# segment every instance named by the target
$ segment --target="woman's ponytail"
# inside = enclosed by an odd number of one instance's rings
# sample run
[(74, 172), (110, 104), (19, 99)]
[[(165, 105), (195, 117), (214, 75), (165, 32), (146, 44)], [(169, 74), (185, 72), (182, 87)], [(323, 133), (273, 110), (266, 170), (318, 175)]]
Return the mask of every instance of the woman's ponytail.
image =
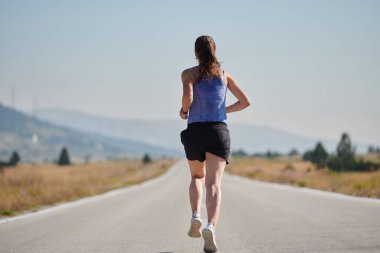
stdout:
[(195, 44), (195, 50), (197, 54), (197, 57), (199, 61), (199, 73), (198, 77), (196, 81), (198, 82), (204, 79), (208, 80), (215, 76), (220, 75), (220, 69), (221, 67), (218, 61), (215, 53), (216, 47), (215, 43), (212, 37), (208, 36), (201, 36), (196, 39)]

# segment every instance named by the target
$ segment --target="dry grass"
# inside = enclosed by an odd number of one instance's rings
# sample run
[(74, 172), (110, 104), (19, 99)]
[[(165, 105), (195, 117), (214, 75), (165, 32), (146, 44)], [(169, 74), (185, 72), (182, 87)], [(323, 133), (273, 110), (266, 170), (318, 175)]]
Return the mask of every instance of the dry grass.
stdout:
[(16, 167), (9, 167), (4, 169), (0, 174), (0, 217), (14, 215), (27, 210), (34, 210), (43, 206), (76, 199), (105, 192), (117, 188), (139, 183), (146, 180), (163, 174), (175, 161), (174, 159), (167, 159), (163, 160), (156, 160), (148, 164), (144, 164), (139, 160), (133, 160), (101, 162), (86, 164), (76, 164), (68, 166), (60, 166), (53, 164), (20, 164)]
[[(291, 157), (282, 157), (270, 159), (254, 157), (232, 157), (230, 166), (227, 166), (226, 171), (232, 174), (236, 174), (258, 180), (280, 183), (295, 185), (296, 186), (312, 188), (343, 193), (353, 195), (380, 198), (380, 171), (368, 172), (336, 172), (330, 171), (326, 168), (322, 169), (317, 169), (311, 162), (303, 161), (300, 157), (295, 156)], [(364, 159), (379, 162), (380, 157), (365, 156)]]

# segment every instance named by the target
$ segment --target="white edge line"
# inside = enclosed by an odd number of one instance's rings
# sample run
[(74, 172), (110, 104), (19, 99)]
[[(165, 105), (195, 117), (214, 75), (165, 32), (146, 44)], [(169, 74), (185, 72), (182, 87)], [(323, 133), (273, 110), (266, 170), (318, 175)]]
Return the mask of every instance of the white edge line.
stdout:
[(48, 206), (40, 210), (36, 210), (36, 211), (24, 214), (21, 214), (17, 216), (8, 218), (4, 218), (0, 219), (0, 224), (27, 218), (33, 216), (42, 214), (57, 210), (79, 205), (94, 201), (103, 199), (131, 191), (143, 188), (155, 183), (157, 183), (171, 176), (174, 172), (176, 168), (182, 165), (183, 160), (179, 160), (172, 165), (165, 173), (159, 176), (145, 181), (141, 183), (112, 190), (96, 195), (82, 198), (73, 201), (67, 202), (53, 206), (52, 207)]
[(283, 190), (303, 192), (318, 195), (343, 199), (357, 201), (369, 202), (374, 203), (380, 204), (380, 199), (372, 198), (368, 197), (348, 195), (346, 194), (335, 192), (326, 191), (318, 189), (314, 189), (305, 187), (301, 187), (290, 185), (282, 184), (271, 182), (261, 181), (254, 179), (252, 179), (245, 177), (227, 173), (229, 178), (230, 177), (236, 181), (237, 181), (256, 184), (264, 186)]

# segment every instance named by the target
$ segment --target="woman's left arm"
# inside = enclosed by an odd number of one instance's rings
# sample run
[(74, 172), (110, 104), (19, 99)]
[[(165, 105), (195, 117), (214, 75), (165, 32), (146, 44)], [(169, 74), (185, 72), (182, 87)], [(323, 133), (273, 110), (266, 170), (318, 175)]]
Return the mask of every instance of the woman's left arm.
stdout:
[(187, 119), (188, 115), (188, 113), (182, 113), (184, 112), (188, 112), (192, 103), (193, 99), (193, 85), (191, 76), (190, 69), (189, 69), (182, 71), (181, 77), (183, 85), (182, 107), (182, 109), (180, 112), (180, 117), (183, 119)]

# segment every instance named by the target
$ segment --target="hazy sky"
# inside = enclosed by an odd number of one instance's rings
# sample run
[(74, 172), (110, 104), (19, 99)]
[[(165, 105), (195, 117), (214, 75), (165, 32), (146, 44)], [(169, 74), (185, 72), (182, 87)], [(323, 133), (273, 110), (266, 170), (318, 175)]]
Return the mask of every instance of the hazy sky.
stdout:
[[(174, 1), (13, 1), (0, 1), (0, 102), (12, 105), (11, 93), (14, 86), (16, 108), (32, 111), (34, 100), (38, 108), (66, 108), (115, 117), (124, 117), (177, 119), (182, 95), (181, 71), (196, 64), (193, 51), (195, 39), (200, 35), (211, 35), (216, 41), (218, 58), (225, 69), (231, 73), (252, 99), (253, 105), (246, 111), (228, 115), (229, 121), (271, 126), (306, 136), (338, 139), (343, 131), (347, 131), (353, 140), (380, 144), (380, 1), (333, 1)], [(230, 93), (227, 98), (227, 104), (236, 102)]]

